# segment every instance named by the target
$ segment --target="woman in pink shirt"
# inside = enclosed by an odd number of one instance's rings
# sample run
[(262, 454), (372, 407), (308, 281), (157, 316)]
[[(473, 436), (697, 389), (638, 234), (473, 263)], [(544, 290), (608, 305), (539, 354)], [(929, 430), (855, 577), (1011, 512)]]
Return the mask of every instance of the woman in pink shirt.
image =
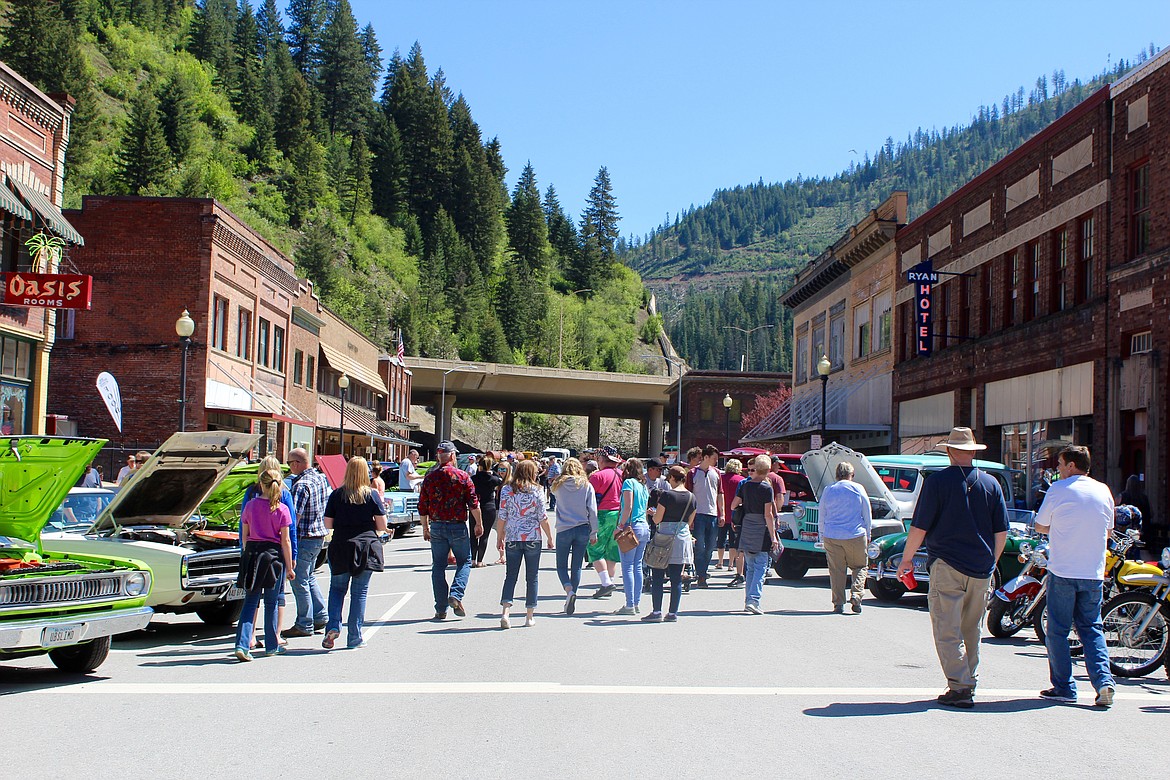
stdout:
[(278, 644), (277, 627), (277, 609), (285, 578), (291, 581), (295, 577), (290, 536), (291, 515), (280, 499), (283, 486), (281, 470), (269, 469), (261, 473), (259, 479), (260, 495), (247, 503), (241, 516), (240, 535), (244, 550), (238, 584), (247, 591), (237, 630), (235, 656), (239, 661), (252, 661), (248, 645), (252, 636), (258, 603), (263, 599), (265, 607), (265, 655), (283, 654), (286, 649)]
[(727, 554), (727, 568), (734, 571), (737, 566), (738, 551), (737, 546), (737, 533), (731, 521), (731, 505), (735, 497), (739, 485), (745, 478), (742, 474), (742, 462), (734, 458), (727, 461), (724, 472), (720, 475), (721, 487), (724, 503), (724, 521), (719, 525), (717, 538), (718, 560), (715, 569), (722, 569), (725, 550)]

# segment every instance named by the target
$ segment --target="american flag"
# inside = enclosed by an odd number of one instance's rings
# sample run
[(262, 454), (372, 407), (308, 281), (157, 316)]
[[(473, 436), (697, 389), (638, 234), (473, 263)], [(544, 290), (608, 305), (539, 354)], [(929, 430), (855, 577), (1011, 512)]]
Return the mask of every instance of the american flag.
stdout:
[(397, 357), (399, 361), (404, 363), (405, 349), (401, 329), (398, 330), (397, 351)]

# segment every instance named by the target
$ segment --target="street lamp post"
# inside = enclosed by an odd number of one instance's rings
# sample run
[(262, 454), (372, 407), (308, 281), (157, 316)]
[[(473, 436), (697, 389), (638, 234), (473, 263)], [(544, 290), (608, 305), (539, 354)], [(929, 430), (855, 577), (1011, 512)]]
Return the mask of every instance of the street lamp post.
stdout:
[(185, 431), (186, 421), (187, 389), (187, 370), (188, 354), (195, 328), (195, 324), (187, 309), (184, 309), (180, 318), (176, 321), (175, 330), (180, 339), (182, 350), (180, 379), (179, 420), (179, 432)]
[[(558, 345), (558, 368), (563, 367), (563, 333), (564, 311), (564, 303), (565, 297), (562, 297), (560, 303), (560, 321)], [(588, 293), (594, 291), (590, 288), (585, 288), (573, 291), (570, 295), (575, 295), (583, 293)]]
[(663, 355), (644, 354), (640, 357), (660, 359), (679, 369), (678, 396), (677, 412), (676, 421), (676, 435), (677, 463), (682, 463), (682, 455), (681, 444), (683, 396), (684, 362), (678, 359)]
[(816, 367), (822, 384), (821, 423), (822, 448), (827, 442), (826, 404), (827, 400), (827, 383), (832, 366), (830, 361), (824, 354), (818, 362)]
[(437, 448), (438, 443), (445, 440), (446, 426), (446, 411), (445, 400), (447, 375), (453, 372), (462, 370), (467, 371), (474, 371), (479, 369), (479, 366), (469, 365), (458, 365), (444, 371), (442, 379), (441, 407), (438, 411), (438, 418), (439, 422), (437, 439), (435, 443)]
[(737, 326), (729, 325), (725, 325), (723, 329), (733, 329), (745, 334), (747, 337), (747, 347), (746, 351), (747, 363), (747, 371), (751, 371), (751, 343), (750, 336), (755, 332), (764, 329), (769, 329), (776, 326), (773, 324), (763, 324), (750, 329), (745, 329)]
[(345, 403), (347, 394), (347, 390), (350, 384), (350, 380), (346, 374), (342, 373), (337, 382), (340, 392), (341, 403), (340, 408), (340, 433), (339, 452), (344, 457), (344, 445), (345, 431), (344, 427), (345, 417)]
[(728, 393), (725, 396), (722, 402), (726, 412), (726, 420), (725, 449), (730, 451), (730, 415), (733, 404), (733, 400)]

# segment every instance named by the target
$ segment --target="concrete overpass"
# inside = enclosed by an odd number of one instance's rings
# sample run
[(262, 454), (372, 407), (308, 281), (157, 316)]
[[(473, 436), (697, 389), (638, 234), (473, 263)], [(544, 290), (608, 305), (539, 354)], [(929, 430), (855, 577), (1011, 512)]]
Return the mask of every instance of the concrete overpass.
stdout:
[[(667, 389), (677, 380), (675, 376), (616, 373), (410, 357), (406, 362), (412, 373), (412, 404), (433, 406), (437, 425), (444, 419), (443, 430), (450, 431), (451, 414), (455, 407), (505, 412), (503, 438), (505, 448), (513, 448), (515, 412), (527, 412), (588, 417), (587, 447), (599, 446), (601, 418), (639, 419), (642, 424), (642, 440), (646, 452), (657, 453), (662, 450), (664, 411), (669, 399)], [(444, 372), (446, 376), (445, 410), (443, 395)], [(477, 370), (464, 370), (459, 366), (475, 366)]]

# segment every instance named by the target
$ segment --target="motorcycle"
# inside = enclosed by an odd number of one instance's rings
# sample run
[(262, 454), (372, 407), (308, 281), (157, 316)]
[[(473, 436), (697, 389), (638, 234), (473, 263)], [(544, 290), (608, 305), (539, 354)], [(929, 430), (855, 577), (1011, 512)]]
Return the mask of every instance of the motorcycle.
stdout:
[(1134, 563), (1117, 575), (1118, 586), (1132, 588), (1111, 598), (1103, 608), (1104, 632), (1112, 670), (1115, 675), (1123, 677), (1135, 677), (1144, 676), (1163, 664), (1167, 656), (1167, 645), (1170, 638), (1170, 577), (1165, 573), (1170, 567), (1170, 548), (1165, 548), (1160, 556), (1161, 568), (1150, 564)]
[(1047, 544), (1039, 543), (1033, 548), (1031, 542), (1021, 542), (1018, 560), (1024, 565), (1017, 576), (994, 591), (988, 607), (986, 625), (992, 635), (1001, 638), (1014, 636), (1033, 620), (1033, 615), (1038, 608), (1042, 609), (1046, 590), (1044, 581), (1047, 564)]

